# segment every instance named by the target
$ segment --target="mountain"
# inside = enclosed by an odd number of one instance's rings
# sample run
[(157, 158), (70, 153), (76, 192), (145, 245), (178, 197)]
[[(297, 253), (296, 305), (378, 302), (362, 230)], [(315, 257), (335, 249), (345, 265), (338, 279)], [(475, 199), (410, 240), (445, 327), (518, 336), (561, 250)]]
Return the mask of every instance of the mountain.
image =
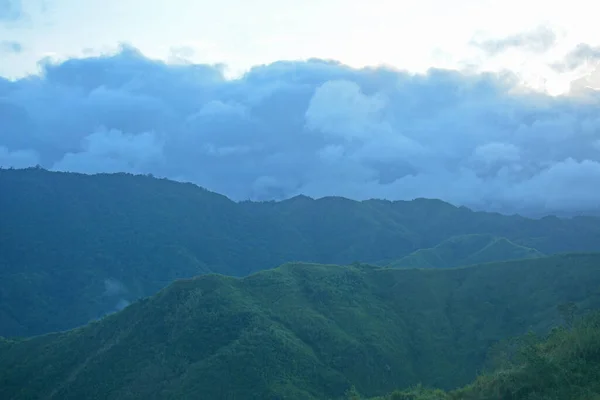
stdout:
[(457, 236), (449, 238), (432, 248), (418, 250), (388, 265), (394, 268), (444, 268), (477, 264), (495, 261), (502, 261), (531, 258), (543, 257), (544, 254), (535, 249), (516, 244), (507, 239), (486, 234), (471, 234)]
[(33, 335), (73, 328), (120, 309), (139, 298), (152, 295), (175, 280), (208, 273), (242, 276), (290, 262), (298, 261), (331, 264), (374, 263), (383, 260), (398, 260), (420, 249), (431, 248), (452, 237), (470, 234), (479, 234), (505, 238), (516, 245), (536, 249), (545, 254), (575, 251), (600, 251), (600, 218), (592, 217), (534, 219), (473, 211), (437, 200), (389, 201), (380, 200), (356, 201), (335, 197), (316, 199), (300, 196), (279, 202), (235, 202), (192, 184), (127, 174), (102, 174), (92, 175), (52, 172), (37, 168), (19, 170), (0, 169), (0, 335), (12, 337)]
[[(500, 361), (494, 371), (481, 375), (472, 383), (462, 388), (447, 393), (440, 390), (430, 389), (419, 386), (410, 389), (398, 390), (389, 395), (374, 398), (370, 400), (493, 400), (501, 399), (522, 400), (542, 399), (551, 400), (591, 400), (600, 398), (600, 319), (600, 312), (593, 312), (577, 321), (574, 326), (563, 326), (554, 328), (547, 336), (537, 336), (529, 335), (508, 340), (494, 352), (498, 354)], [(361, 397), (355, 390), (351, 390), (348, 399), (356, 399)]]
[(489, 347), (502, 339), (531, 331), (543, 333), (560, 322), (561, 316), (556, 306), (572, 301), (582, 311), (600, 307), (600, 254), (570, 254), (549, 257), (447, 269), (392, 269), (361, 265), (347, 266), (304, 264), (289, 264), (241, 278), (210, 274), (175, 282), (153, 296), (134, 303), (123, 310), (81, 328), (22, 340), (4, 341), (0, 349), (0, 398), (17, 400), (34, 398), (67, 399), (313, 399), (340, 398), (352, 386), (366, 396), (374, 396), (419, 383), (448, 390), (470, 382), (484, 365)]

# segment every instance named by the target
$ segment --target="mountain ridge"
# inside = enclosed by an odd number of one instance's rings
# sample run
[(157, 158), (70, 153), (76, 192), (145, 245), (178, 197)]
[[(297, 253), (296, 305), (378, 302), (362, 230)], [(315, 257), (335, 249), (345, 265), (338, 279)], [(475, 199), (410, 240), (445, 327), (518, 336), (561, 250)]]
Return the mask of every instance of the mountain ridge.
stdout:
[(470, 234), (450, 237), (432, 248), (420, 249), (398, 260), (384, 265), (395, 268), (444, 268), (479, 264), (490, 262), (542, 257), (545, 255), (533, 248), (518, 245), (505, 238), (491, 235), (477, 234)]
[(447, 269), (391, 269), (359, 264), (348, 266), (291, 263), (244, 277), (231, 277), (213, 274), (178, 280), (153, 296), (134, 303), (119, 312), (80, 328), (13, 342), (0, 348), (0, 398), (32, 398), (41, 393), (55, 393), (55, 398), (112, 398), (116, 399), (159, 398), (295, 398), (300, 399), (339, 398), (353, 384), (364, 395), (373, 396), (420, 382), (445, 389), (461, 386), (471, 381), (485, 360), (487, 350), (496, 341), (531, 330), (544, 333), (560, 320), (556, 305), (573, 301), (582, 311), (600, 307), (600, 254), (582, 253)]
[(375, 263), (381, 260), (397, 260), (419, 249), (430, 248), (455, 235), (484, 234), (504, 237), (517, 245), (536, 249), (545, 254), (579, 251), (600, 251), (600, 219), (595, 217), (527, 219), (523, 217), (477, 212), (436, 200), (419, 199), (412, 201), (367, 200), (362, 202), (334, 197), (312, 200), (305, 196), (282, 202), (234, 202), (225, 197), (192, 184), (123, 173), (90, 175), (49, 171), (34, 168), (21, 170), (0, 170), (0, 208), (3, 212), (0, 233), (0, 336), (26, 336), (67, 329), (84, 324), (139, 298), (154, 294), (174, 280), (212, 272), (235, 276), (243, 276), (288, 262), (301, 261), (328, 264)]

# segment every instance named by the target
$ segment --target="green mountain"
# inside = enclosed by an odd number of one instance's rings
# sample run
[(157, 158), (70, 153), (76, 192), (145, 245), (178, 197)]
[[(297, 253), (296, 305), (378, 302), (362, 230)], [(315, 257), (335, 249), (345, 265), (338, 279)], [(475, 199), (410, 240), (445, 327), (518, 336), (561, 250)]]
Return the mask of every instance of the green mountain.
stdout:
[(471, 234), (452, 237), (443, 241), (433, 248), (423, 249), (418, 250), (388, 265), (394, 268), (446, 268), (467, 265), (479, 264), (488, 262), (543, 257), (544, 254), (535, 249), (516, 244), (507, 239), (487, 234)]
[(393, 201), (373, 200), (359, 202), (335, 197), (314, 200), (301, 196), (279, 202), (236, 202), (191, 184), (126, 174), (105, 174), (91, 175), (51, 172), (36, 168), (20, 170), (0, 169), (0, 209), (2, 213), (0, 228), (0, 336), (27, 336), (67, 329), (87, 323), (140, 298), (152, 295), (176, 279), (211, 273), (240, 276), (294, 261), (340, 264), (397, 260), (423, 248), (433, 248), (448, 238), (469, 234), (480, 234), (506, 238), (516, 245), (535, 249), (546, 254), (574, 251), (600, 251), (600, 218), (587, 217), (534, 219), (473, 211), (436, 200)]
[[(600, 313), (594, 312), (577, 321), (573, 327), (557, 327), (544, 337), (529, 335), (510, 340), (496, 352), (501, 358), (502, 362), (496, 366), (495, 371), (480, 376), (472, 383), (463, 388), (446, 393), (440, 390), (429, 389), (419, 386), (412, 389), (396, 391), (389, 395), (370, 399), (375, 400), (493, 400), (501, 399), (524, 400), (544, 399), (549, 400), (600, 400), (600, 335)], [(348, 399), (360, 399), (360, 395), (353, 389), (349, 394)]]
[(315, 399), (340, 398), (353, 384), (364, 396), (374, 396), (419, 383), (444, 389), (454, 388), (470, 382), (484, 365), (489, 347), (502, 339), (531, 331), (544, 333), (560, 322), (559, 304), (574, 302), (581, 311), (600, 307), (600, 254), (571, 254), (450, 269), (391, 269), (360, 265), (349, 266), (292, 264), (240, 278), (210, 274), (191, 279), (177, 281), (154, 296), (132, 304), (120, 312), (74, 330), (4, 343), (0, 346), (0, 398), (5, 399), (237, 399)]

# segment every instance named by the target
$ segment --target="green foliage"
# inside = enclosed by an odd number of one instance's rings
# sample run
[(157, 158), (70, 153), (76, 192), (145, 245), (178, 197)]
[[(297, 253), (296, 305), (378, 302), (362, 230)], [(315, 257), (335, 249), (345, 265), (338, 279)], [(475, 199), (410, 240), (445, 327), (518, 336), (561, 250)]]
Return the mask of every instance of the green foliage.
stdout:
[(449, 394), (443, 391), (438, 389), (434, 389), (426, 388), (419, 384), (411, 388), (402, 390), (396, 390), (388, 395), (370, 398), (369, 400), (451, 400)]
[(370, 400), (482, 400), (591, 400), (600, 398), (600, 312), (595, 312), (574, 323), (571, 330), (564, 327), (553, 329), (545, 338), (531, 334), (507, 340), (512, 343), (519, 343), (516, 347), (505, 348), (511, 353), (504, 358), (510, 362), (497, 366), (495, 370), (480, 376), (472, 383), (462, 388), (448, 392), (418, 388), (393, 392), (389, 395), (375, 398)]
[(242, 276), (293, 261), (345, 264), (400, 259), (420, 249), (446, 249), (457, 240), (468, 242), (466, 254), (438, 254), (444, 266), (516, 258), (569, 251), (600, 251), (600, 225), (598, 218), (579, 217), (571, 219), (545, 218), (538, 220), (473, 211), (435, 200), (394, 201), (372, 200), (360, 202), (334, 197), (315, 200), (301, 196), (280, 202), (235, 202), (194, 185), (126, 174), (100, 174), (92, 176), (72, 173), (59, 173), (32, 168), (24, 170), (0, 170), (0, 208), (3, 212), (0, 227), (0, 336), (25, 336), (69, 329), (99, 318), (138, 298), (150, 296), (176, 279), (211, 273)]
[[(337, 399), (352, 396), (370, 397), (392, 392), (393, 388), (414, 387), (393, 395), (444, 400), (443, 393), (413, 385), (451, 389), (471, 382), (483, 366), (490, 345), (503, 338), (531, 332), (542, 334), (561, 321), (556, 305), (572, 301), (583, 311), (600, 307), (600, 254), (574, 254), (462, 268), (437, 270), (376, 268), (365, 265), (345, 266), (292, 263), (240, 279), (211, 274), (175, 282), (152, 297), (138, 301), (118, 313), (72, 331), (35, 337), (0, 347), (0, 397), (14, 400), (45, 397), (65, 399), (225, 399), (229, 398), (260, 399)], [(538, 371), (555, 371), (547, 354), (551, 346), (553, 355), (566, 351), (566, 358), (585, 352), (591, 361), (596, 336), (577, 336), (577, 346), (563, 347), (556, 344), (576, 330), (559, 329), (553, 346), (535, 344), (536, 351), (521, 352), (506, 366), (511, 369), (516, 362), (535, 364)], [(484, 388), (488, 378), (480, 378), (476, 387)], [(528, 380), (542, 379), (532, 371)]]
[(549, 335), (542, 340), (525, 340), (519, 348), (519, 357), (510, 367), (501, 369), (492, 374), (480, 376), (473, 384), (452, 393), (452, 399), (475, 400), (501, 399), (516, 400), (529, 400), (540, 399), (555, 400), (570, 399), (579, 400), (600, 398), (600, 313), (595, 313), (573, 324), (572, 329), (562, 328), (553, 329)]

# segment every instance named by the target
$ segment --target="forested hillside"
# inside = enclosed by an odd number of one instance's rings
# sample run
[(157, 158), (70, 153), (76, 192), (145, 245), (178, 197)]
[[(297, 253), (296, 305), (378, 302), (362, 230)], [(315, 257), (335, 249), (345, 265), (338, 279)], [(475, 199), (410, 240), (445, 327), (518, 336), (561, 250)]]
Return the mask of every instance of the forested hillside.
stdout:
[(0, 322), (0, 336), (26, 336), (76, 327), (119, 309), (141, 297), (152, 295), (174, 280), (211, 272), (239, 276), (295, 261), (343, 264), (358, 262), (385, 264), (399, 260), (420, 249), (435, 248), (448, 239), (462, 235), (482, 234), (509, 241), (511, 247), (527, 251), (491, 251), (483, 257), (465, 254), (453, 259), (411, 265), (437, 268), (457, 265), (466, 261), (479, 262), (521, 257), (537, 253), (551, 254), (569, 251), (600, 251), (600, 219), (591, 217), (533, 219), (473, 211), (436, 200), (393, 201), (373, 200), (360, 202), (334, 197), (315, 200), (300, 196), (282, 202), (238, 203), (194, 185), (128, 174), (105, 174), (91, 175), (51, 172), (37, 168), (19, 170), (0, 169)]
[[(564, 324), (555, 327), (546, 335), (529, 334), (503, 341), (490, 352), (491, 368), (472, 383), (462, 388), (448, 392), (419, 385), (413, 388), (395, 391), (389, 395), (373, 398), (369, 400), (496, 400), (500, 399), (521, 400), (543, 399), (548, 400), (594, 400), (600, 398), (600, 359), (598, 355), (600, 351), (600, 313), (596, 311), (581, 318), (570, 318), (567, 312)], [(363, 397), (353, 388), (347, 392), (347, 400), (359, 400)]]
[[(212, 274), (175, 282), (152, 297), (135, 303), (119, 312), (79, 329), (0, 344), (0, 398), (5, 399), (97, 399), (313, 399), (342, 398), (353, 385), (363, 396), (375, 396), (417, 384), (450, 389), (469, 383), (484, 366), (490, 346), (502, 339), (532, 331), (542, 333), (561, 323), (560, 305), (572, 303), (581, 312), (600, 307), (600, 254), (574, 254), (449, 269), (383, 269), (365, 265), (344, 266), (305, 264), (289, 264), (240, 279)], [(494, 386), (483, 381), (477, 385)]]

